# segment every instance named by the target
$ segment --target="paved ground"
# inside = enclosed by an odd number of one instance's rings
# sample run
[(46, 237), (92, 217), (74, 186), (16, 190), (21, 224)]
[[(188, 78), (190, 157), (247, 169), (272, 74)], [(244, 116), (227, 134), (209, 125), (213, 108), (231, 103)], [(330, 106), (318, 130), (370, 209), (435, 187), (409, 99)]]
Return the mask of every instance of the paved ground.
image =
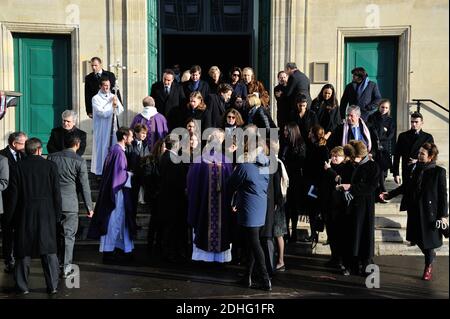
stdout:
[(345, 277), (324, 266), (329, 256), (296, 256), (289, 253), (286, 258), (286, 271), (278, 274), (272, 279), (273, 291), (269, 293), (252, 289), (240, 288), (235, 282), (242, 271), (242, 267), (235, 265), (215, 265), (199, 263), (171, 264), (149, 257), (142, 246), (137, 248), (135, 260), (126, 266), (116, 265), (103, 265), (97, 245), (76, 246), (75, 259), (80, 268), (80, 288), (67, 288), (65, 281), (61, 280), (59, 292), (56, 296), (50, 297), (45, 293), (45, 285), (39, 260), (33, 260), (30, 278), (30, 294), (24, 297), (16, 295), (12, 290), (13, 282), (12, 275), (0, 273), (0, 299), (33, 298), (76, 299), (80, 298), (157, 299), (240, 299), (259, 298), (294, 299), (375, 298), (379, 299), (390, 298), (398, 299), (409, 298), (427, 299), (432, 298), (449, 298), (449, 257), (438, 257), (434, 267), (433, 279), (430, 283), (422, 281), (421, 276), (423, 269), (423, 257), (409, 256), (384, 256), (376, 257), (375, 262), (380, 268), (380, 288), (367, 289), (365, 283), (366, 279), (358, 276)]

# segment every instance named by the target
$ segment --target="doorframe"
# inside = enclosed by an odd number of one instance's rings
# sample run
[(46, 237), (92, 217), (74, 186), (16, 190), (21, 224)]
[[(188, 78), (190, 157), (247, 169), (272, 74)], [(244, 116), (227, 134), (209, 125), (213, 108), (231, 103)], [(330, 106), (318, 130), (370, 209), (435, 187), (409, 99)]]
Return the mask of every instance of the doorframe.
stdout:
[(344, 78), (345, 72), (344, 68), (345, 64), (345, 40), (351, 38), (368, 38), (385, 36), (398, 38), (397, 83), (397, 132), (401, 132), (405, 130), (409, 127), (409, 109), (408, 104), (410, 97), (410, 54), (411, 26), (400, 26), (396, 27), (382, 27), (374, 29), (362, 28), (337, 28), (337, 54), (336, 73), (337, 77), (336, 82), (336, 89), (342, 95), (345, 87)]
[[(15, 81), (14, 66), (14, 54), (13, 33), (24, 33), (48, 35), (70, 35), (71, 72), (72, 74), (71, 80), (72, 108), (80, 115), (81, 108), (80, 97), (80, 84), (82, 80), (78, 61), (80, 60), (79, 35), (79, 25), (55, 24), (29, 23), (13, 22), (0, 22), (0, 71), (0, 88), (7, 90), (13, 90)], [(10, 132), (16, 129), (15, 121), (16, 117), (16, 112), (15, 108), (11, 108), (8, 112), (9, 116), (5, 117), (0, 123), (0, 133), (4, 136), (8, 136)], [(77, 125), (79, 128), (80, 117), (78, 115)]]

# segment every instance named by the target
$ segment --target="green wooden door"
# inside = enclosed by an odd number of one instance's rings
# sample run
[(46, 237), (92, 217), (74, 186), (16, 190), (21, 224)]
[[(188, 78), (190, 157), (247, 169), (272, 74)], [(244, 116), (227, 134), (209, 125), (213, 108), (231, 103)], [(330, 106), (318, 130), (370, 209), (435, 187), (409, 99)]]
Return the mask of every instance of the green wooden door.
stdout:
[(369, 79), (377, 83), (382, 97), (390, 99), (392, 103), (391, 115), (396, 119), (397, 99), (397, 47), (398, 39), (393, 37), (374, 38), (350, 39), (346, 40), (345, 53), (345, 83), (350, 83), (352, 80), (351, 70), (356, 67), (362, 67), (366, 69)]
[(14, 36), (15, 72), (15, 86), (17, 90), (23, 93), (16, 115), (16, 129), (23, 131), (30, 137), (37, 137), (43, 142), (45, 155), (47, 152), (46, 147), (52, 127), (61, 125), (61, 113), (66, 109), (71, 109), (71, 98), (70, 45), (69, 38), (58, 36), (37, 36), (18, 34)]
[(150, 94), (152, 84), (158, 80), (158, 75), (157, 77), (158, 69), (158, 49), (159, 45), (158, 36), (158, 0), (147, 0), (148, 10), (148, 85), (149, 83), (148, 90)]

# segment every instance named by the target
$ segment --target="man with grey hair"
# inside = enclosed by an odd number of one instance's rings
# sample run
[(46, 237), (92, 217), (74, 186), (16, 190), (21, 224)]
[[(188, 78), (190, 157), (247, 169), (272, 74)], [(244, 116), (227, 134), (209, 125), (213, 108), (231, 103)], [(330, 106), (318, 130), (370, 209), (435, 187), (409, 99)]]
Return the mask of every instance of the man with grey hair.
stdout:
[[(15, 194), (12, 194), (9, 187), (8, 187), (2, 191), (3, 206), (5, 207), (5, 214), (1, 215), (2, 239), (2, 253), (5, 266), (4, 271), (9, 274), (13, 271), (15, 262), (13, 254), (13, 244), (14, 230), (12, 226), (7, 224), (5, 217), (8, 212), (6, 208), (11, 198)], [(8, 146), (1, 150), (0, 149), (0, 154), (8, 159), (9, 172), (8, 179), (13, 175), (18, 163), (25, 158), (25, 143), (27, 139), (27, 135), (23, 132), (19, 131), (10, 134), (8, 138)], [(2, 184), (4, 184), (4, 178), (2, 178)]]
[(86, 146), (86, 132), (83, 131), (75, 126), (77, 119), (77, 113), (72, 110), (66, 110), (61, 114), (62, 120), (62, 125), (58, 127), (52, 129), (51, 134), (49, 140), (47, 144), (47, 150), (49, 154), (61, 151), (65, 148), (64, 145), (64, 140), (69, 133), (73, 133), (80, 138), (80, 146), (76, 153), (81, 156), (84, 154)]
[(297, 68), (296, 63), (292, 62), (288, 62), (285, 67), (285, 73), (289, 76), (287, 86), (286, 93), (286, 97), (288, 101), (288, 105), (290, 106), (291, 110), (296, 110), (296, 97), (301, 94), (306, 95), (308, 103), (307, 106), (309, 107), (312, 101), (310, 95), (310, 81), (308, 77), (302, 72)]
[(330, 150), (331, 149), (337, 146), (343, 146), (347, 144), (351, 140), (357, 140), (361, 141), (365, 144), (367, 148), (370, 153), (375, 154), (377, 147), (377, 139), (372, 129), (368, 127), (361, 117), (361, 111), (359, 106), (355, 105), (347, 106), (346, 113), (346, 118), (345, 122), (337, 127), (332, 133), (327, 144)]

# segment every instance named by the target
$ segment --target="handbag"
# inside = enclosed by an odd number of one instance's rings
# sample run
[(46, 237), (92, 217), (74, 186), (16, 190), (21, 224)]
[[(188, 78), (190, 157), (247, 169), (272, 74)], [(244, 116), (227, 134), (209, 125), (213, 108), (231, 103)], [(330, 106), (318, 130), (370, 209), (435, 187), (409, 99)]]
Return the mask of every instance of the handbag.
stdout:
[(449, 227), (448, 223), (445, 223), (440, 220), (437, 220), (436, 223), (436, 227), (440, 233), (440, 234), (446, 238), (450, 237), (449, 236)]

